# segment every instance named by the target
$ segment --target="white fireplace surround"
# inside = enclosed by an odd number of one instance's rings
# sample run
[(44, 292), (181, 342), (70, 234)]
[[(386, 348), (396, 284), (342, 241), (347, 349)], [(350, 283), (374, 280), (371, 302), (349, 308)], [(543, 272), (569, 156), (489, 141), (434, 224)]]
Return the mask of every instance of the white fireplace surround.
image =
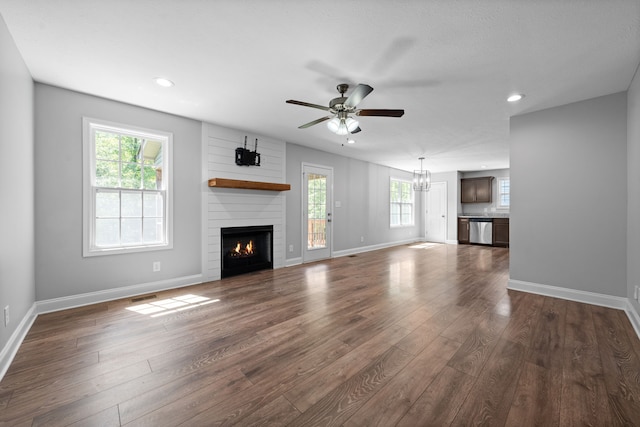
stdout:
[[(202, 129), (203, 171), (203, 230), (207, 231), (203, 239), (203, 281), (219, 280), (221, 276), (221, 228), (232, 227), (273, 225), (273, 269), (283, 267), (285, 262), (285, 230), (286, 192), (224, 188), (211, 188), (206, 184), (210, 178), (224, 178), (265, 182), (285, 183), (286, 175), (285, 151), (287, 143), (265, 137), (205, 123)], [(258, 138), (258, 151), (261, 156), (261, 166), (239, 166), (235, 164), (235, 149), (244, 145), (245, 134), (250, 142)]]

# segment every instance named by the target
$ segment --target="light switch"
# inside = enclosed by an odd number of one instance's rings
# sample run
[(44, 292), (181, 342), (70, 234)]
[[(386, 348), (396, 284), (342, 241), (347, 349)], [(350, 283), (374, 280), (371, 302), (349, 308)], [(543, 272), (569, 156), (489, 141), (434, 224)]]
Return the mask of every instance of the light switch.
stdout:
[(340, 208), (341, 206), (341, 202), (339, 201), (335, 201), (335, 206), (336, 208)]

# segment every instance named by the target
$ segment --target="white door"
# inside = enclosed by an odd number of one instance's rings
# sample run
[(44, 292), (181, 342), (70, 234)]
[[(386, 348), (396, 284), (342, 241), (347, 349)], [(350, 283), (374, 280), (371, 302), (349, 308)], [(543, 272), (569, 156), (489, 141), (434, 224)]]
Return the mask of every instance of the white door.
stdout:
[(332, 168), (314, 165), (302, 164), (303, 182), (302, 223), (303, 237), (302, 252), (303, 262), (310, 262), (331, 257), (331, 237), (332, 213), (331, 209), (332, 203)]
[(430, 189), (427, 193), (427, 205), (425, 229), (425, 240), (433, 242), (439, 242), (444, 243), (446, 239), (447, 211), (447, 193), (446, 182), (433, 182)]

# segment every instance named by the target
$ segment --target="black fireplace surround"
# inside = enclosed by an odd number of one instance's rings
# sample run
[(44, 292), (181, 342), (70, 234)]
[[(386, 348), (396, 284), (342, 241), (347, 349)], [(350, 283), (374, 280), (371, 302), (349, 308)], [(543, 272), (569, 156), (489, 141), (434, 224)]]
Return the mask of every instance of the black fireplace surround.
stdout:
[(259, 270), (266, 269), (273, 269), (273, 225), (268, 226), (258, 226), (236, 227), (221, 228), (221, 277), (224, 278)]

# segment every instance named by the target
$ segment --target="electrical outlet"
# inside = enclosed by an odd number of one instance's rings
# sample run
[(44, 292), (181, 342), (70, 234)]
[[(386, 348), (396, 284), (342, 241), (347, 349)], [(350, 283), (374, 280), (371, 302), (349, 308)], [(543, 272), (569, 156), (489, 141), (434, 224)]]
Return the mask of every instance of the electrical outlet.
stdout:
[(291, 245), (289, 245), (289, 252), (293, 252), (294, 247), (291, 243)]
[(640, 296), (640, 287), (636, 285), (634, 291), (634, 299), (639, 300)]
[(158, 261), (157, 261), (153, 263), (153, 272), (159, 272), (161, 269), (161, 263)]
[(9, 325), (10, 321), (10, 317), (9, 306), (6, 306), (4, 309), (4, 323), (5, 327)]
[(362, 236), (361, 235), (360, 240), (361, 243), (364, 242), (364, 236)]

